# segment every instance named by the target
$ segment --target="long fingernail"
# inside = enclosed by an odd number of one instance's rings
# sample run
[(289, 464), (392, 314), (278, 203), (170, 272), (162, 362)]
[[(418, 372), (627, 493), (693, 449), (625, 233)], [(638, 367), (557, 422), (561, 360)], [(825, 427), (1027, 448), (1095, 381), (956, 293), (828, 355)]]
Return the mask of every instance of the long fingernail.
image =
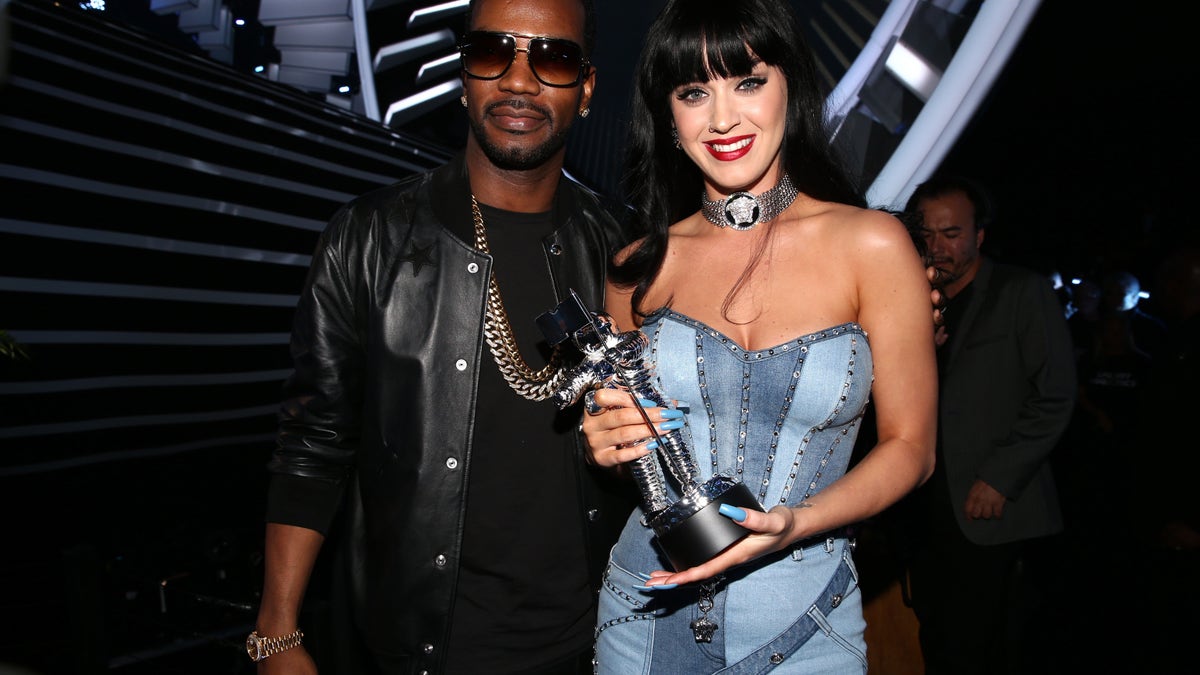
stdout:
[(663, 584), (648, 586), (634, 586), (633, 588), (640, 591), (649, 591), (668, 590), (676, 588), (679, 584), (671, 583)]
[(683, 411), (672, 409), (663, 409), (661, 412), (661, 416), (665, 419), (682, 419), (684, 415)]
[(746, 511), (738, 507), (723, 503), (719, 507), (719, 513), (724, 516), (725, 516), (736, 522), (742, 522), (746, 519), (747, 515)]
[(635, 572), (634, 575), (644, 581), (648, 581), (652, 578), (651, 575), (645, 573)]
[(648, 450), (653, 450), (659, 448), (659, 443), (655, 440), (651, 440), (644, 446)]
[(662, 422), (658, 425), (660, 430), (666, 431), (670, 431), (679, 429), (683, 427), (684, 423), (680, 420), (671, 420)]
[(643, 408), (647, 408), (658, 407), (658, 404), (655, 402), (650, 400), (639, 398), (638, 402)]

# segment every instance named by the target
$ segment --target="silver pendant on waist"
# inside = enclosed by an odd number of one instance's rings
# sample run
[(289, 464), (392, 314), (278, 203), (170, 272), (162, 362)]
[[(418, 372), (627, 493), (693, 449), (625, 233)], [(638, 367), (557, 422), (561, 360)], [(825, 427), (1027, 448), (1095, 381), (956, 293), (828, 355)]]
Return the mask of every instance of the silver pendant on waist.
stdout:
[(723, 578), (722, 574), (699, 585), (699, 595), (698, 608), (700, 612), (700, 616), (688, 625), (693, 632), (693, 636), (696, 643), (711, 643), (714, 635), (719, 626), (717, 623), (708, 618), (708, 613), (714, 609), (714, 596), (718, 584)]
[[(561, 347), (556, 345), (547, 365), (540, 370), (534, 371), (521, 356), (499, 290), (494, 269), (489, 278), (484, 329), (485, 340), (502, 375), (511, 388), (524, 398), (535, 401), (545, 400), (555, 392), (565, 374)], [(476, 249), (490, 255), (483, 218), (477, 201), (472, 193), (471, 197)]]
[(727, 227), (740, 231), (750, 230), (758, 224), (772, 220), (789, 207), (799, 194), (786, 172), (776, 186), (756, 196), (748, 192), (736, 192), (722, 200), (709, 200), (706, 192), (702, 192), (702, 213), (707, 220), (718, 227)]

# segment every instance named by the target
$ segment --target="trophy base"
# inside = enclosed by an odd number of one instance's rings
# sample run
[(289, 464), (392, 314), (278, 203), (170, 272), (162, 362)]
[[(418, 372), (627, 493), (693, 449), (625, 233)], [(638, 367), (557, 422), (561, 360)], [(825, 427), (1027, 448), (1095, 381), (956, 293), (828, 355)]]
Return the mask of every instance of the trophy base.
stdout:
[(689, 495), (658, 514), (648, 523), (655, 531), (658, 544), (676, 571), (702, 564), (747, 535), (749, 531), (719, 512), (720, 504), (728, 504), (745, 509), (764, 511), (746, 485), (718, 475), (699, 487), (695, 495)]

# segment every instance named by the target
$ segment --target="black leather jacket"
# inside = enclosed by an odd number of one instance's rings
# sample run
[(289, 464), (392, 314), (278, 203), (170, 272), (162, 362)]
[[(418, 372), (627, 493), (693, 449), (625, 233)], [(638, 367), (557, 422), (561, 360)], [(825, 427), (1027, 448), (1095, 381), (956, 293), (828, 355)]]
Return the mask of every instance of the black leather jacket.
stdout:
[[(267, 469), (272, 473), (267, 519), (328, 532), (340, 507), (348, 511), (345, 526), (353, 616), (369, 647), (399, 659), (397, 672), (438, 672), (443, 661), (459, 557), (466, 462), (469, 457), (479, 368), (491, 365), (482, 334), (491, 258), (454, 233), (471, 233), (470, 193), (462, 155), (445, 166), (360, 197), (339, 210), (321, 236), (296, 313), (291, 345), (295, 368), (285, 387), (277, 449)], [(543, 244), (559, 301), (573, 288), (591, 308), (602, 307), (606, 262), (619, 236), (617, 223), (594, 194), (563, 176), (556, 195), (555, 212), (564, 216)], [(576, 438), (577, 467), (585, 498), (578, 511), (589, 535), (591, 573), (596, 583), (610, 547), (634, 503), (623, 488), (584, 464), (581, 440)]]

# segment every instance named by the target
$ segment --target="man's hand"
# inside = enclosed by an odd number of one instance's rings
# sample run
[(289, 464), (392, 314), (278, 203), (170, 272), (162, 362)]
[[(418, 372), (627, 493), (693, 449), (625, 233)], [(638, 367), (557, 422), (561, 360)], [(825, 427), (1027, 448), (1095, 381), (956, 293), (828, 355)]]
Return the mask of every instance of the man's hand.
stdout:
[(1004, 495), (980, 479), (976, 479), (969, 491), (965, 504), (964, 513), (968, 520), (985, 519), (998, 519), (1002, 517), (1006, 499)]
[(318, 671), (314, 661), (305, 648), (301, 645), (273, 655), (257, 664), (257, 675), (317, 675)]

